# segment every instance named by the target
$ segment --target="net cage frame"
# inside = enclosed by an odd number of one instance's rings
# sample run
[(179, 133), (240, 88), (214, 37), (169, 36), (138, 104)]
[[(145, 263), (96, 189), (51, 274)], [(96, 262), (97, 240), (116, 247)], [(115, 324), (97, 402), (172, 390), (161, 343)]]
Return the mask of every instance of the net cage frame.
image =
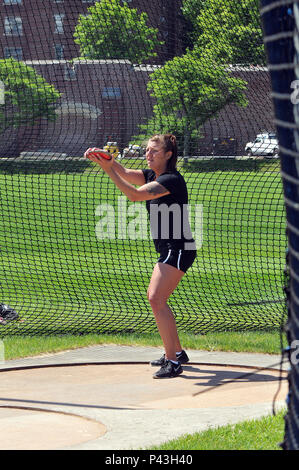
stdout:
[(269, 66), (272, 84), (272, 93), (275, 110), (275, 122), (280, 146), (281, 172), (283, 183), (287, 222), (288, 248), (286, 258), (286, 283), (285, 287), (287, 314), (285, 329), (289, 346), (284, 350), (289, 354), (290, 368), (288, 376), (289, 390), (287, 401), (288, 410), (285, 419), (285, 433), (282, 448), (286, 450), (299, 450), (299, 404), (298, 400), (299, 374), (298, 363), (295, 352), (299, 336), (298, 309), (298, 237), (299, 233), (298, 228), (299, 221), (298, 212), (298, 191), (299, 177), (298, 168), (299, 148), (298, 131), (299, 127), (298, 100), (296, 96), (296, 91), (298, 84), (299, 41), (299, 3), (284, 1), (261, 1), (261, 14), (263, 18), (264, 30), (264, 38), (267, 49)]

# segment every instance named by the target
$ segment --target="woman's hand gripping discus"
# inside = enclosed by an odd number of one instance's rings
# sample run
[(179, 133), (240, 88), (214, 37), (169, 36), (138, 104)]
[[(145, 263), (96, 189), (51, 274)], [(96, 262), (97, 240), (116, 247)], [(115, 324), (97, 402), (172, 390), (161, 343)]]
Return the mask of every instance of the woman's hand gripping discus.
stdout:
[(92, 161), (99, 164), (104, 170), (110, 168), (113, 162), (113, 156), (107, 152), (102, 149), (96, 148), (90, 148), (84, 153), (84, 157), (87, 158)]

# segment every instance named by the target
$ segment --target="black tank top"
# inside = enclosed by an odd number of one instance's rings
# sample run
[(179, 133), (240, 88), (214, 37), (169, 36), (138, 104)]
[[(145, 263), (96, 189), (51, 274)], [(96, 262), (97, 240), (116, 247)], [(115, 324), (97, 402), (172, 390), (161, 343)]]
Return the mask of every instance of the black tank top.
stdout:
[(177, 170), (161, 174), (157, 179), (154, 171), (146, 168), (143, 172), (146, 183), (155, 181), (164, 186), (171, 193), (159, 198), (146, 201), (146, 207), (149, 213), (151, 232), (155, 247), (158, 254), (170, 249), (177, 250), (194, 250), (196, 249), (190, 226), (188, 210), (188, 195), (186, 183), (182, 175)]

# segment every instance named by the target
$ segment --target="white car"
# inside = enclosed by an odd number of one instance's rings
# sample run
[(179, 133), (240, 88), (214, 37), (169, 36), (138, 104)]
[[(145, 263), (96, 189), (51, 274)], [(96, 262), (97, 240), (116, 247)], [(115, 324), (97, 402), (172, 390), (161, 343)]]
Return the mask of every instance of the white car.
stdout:
[(262, 156), (273, 158), (278, 158), (278, 141), (276, 135), (272, 133), (266, 133), (264, 134), (258, 134), (254, 142), (250, 142), (246, 144), (245, 149), (246, 154), (249, 156), (257, 155)]

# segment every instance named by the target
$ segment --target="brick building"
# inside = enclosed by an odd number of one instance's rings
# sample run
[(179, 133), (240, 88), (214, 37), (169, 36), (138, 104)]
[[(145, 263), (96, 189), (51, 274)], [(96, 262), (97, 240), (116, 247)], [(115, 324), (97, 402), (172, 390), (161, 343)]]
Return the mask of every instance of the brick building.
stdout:
[[(79, 47), (75, 44), (73, 35), (80, 14), (86, 14), (88, 7), (94, 4), (95, 0), (2, 0), (0, 6), (0, 29), (1, 45), (0, 56), (4, 58), (13, 57), (19, 60), (69, 60), (79, 56)], [(140, 12), (144, 11), (148, 14), (149, 25), (159, 29), (159, 37), (165, 43), (158, 52), (157, 62), (162, 62), (178, 54), (181, 47), (178, 38), (177, 30), (181, 27), (179, 23), (180, 1), (176, 0), (126, 0), (128, 4)]]
[(107, 140), (117, 141), (121, 149), (127, 144), (132, 136), (138, 131), (138, 125), (143, 118), (151, 114), (152, 104), (146, 90), (148, 78), (148, 71), (138, 68), (134, 68), (129, 61), (77, 61), (71, 70), (67, 61), (40, 61), (36, 63), (28, 63), (50, 83), (54, 84), (62, 95), (56, 110), (57, 118), (54, 123), (43, 119), (34, 127), (23, 128), (18, 150), (20, 154), (21, 150), (38, 151), (46, 151), (60, 153), (65, 153), (71, 156), (81, 156), (88, 146), (103, 146)]
[[(129, 61), (79, 61), (74, 63), (74, 68), (70, 70), (69, 61), (38, 61), (25, 63), (31, 66), (50, 83), (54, 85), (62, 94), (56, 110), (57, 118), (55, 123), (42, 119), (34, 126), (23, 127), (17, 130), (9, 129), (0, 140), (0, 156), (17, 156), (23, 151), (63, 153), (72, 156), (82, 156), (87, 147), (94, 146), (103, 146), (107, 140), (117, 141), (121, 149), (127, 145), (133, 136), (138, 133), (138, 125), (151, 116), (153, 102), (147, 91), (147, 81), (153, 66), (133, 67)], [(247, 95), (249, 104), (245, 109), (234, 105), (229, 105), (222, 109), (218, 116), (207, 121), (201, 130), (202, 137), (196, 150), (196, 155), (211, 155), (214, 151), (214, 144), (216, 137), (219, 141), (229, 138), (234, 139), (235, 145), (232, 154), (242, 154), (246, 143), (263, 130), (272, 130), (273, 116), (272, 102), (270, 94), (271, 89), (268, 70), (258, 68), (252, 69), (237, 70), (233, 73), (248, 82)]]
[[(0, 27), (1, 47), (0, 54), (4, 57), (12, 56), (31, 66), (50, 83), (54, 85), (61, 93), (61, 98), (57, 106), (57, 118), (54, 123), (42, 120), (34, 126), (24, 126), (18, 129), (10, 129), (0, 138), (0, 156), (17, 156), (24, 150), (63, 153), (72, 156), (80, 156), (88, 146), (103, 146), (108, 138), (117, 141), (121, 149), (127, 145), (133, 135), (138, 133), (138, 124), (145, 122), (152, 112), (152, 100), (147, 91), (148, 76), (155, 64), (134, 67), (130, 62), (121, 60), (109, 61), (75, 61), (73, 65), (69, 61), (79, 56), (79, 50), (73, 39), (74, 29), (80, 13), (84, 14), (94, 1), (84, 0), (2, 0), (0, 7)], [(225, 107), (216, 118), (207, 121), (202, 130), (203, 136), (196, 153), (208, 155), (213, 152), (214, 139), (235, 138), (235, 153), (239, 154), (243, 152), (245, 143), (263, 130), (272, 130), (272, 104), (270, 96), (270, 83), (267, 69), (237, 69), (233, 73), (247, 81), (249, 107), (241, 109), (233, 105)], [(131, 0), (130, 5), (148, 13), (151, 25), (159, 28), (161, 36), (165, 41), (165, 45), (159, 54), (158, 62), (163, 63), (165, 59), (179, 54), (181, 46), (178, 39), (178, 14), (179, 2), (175, 0)]]

